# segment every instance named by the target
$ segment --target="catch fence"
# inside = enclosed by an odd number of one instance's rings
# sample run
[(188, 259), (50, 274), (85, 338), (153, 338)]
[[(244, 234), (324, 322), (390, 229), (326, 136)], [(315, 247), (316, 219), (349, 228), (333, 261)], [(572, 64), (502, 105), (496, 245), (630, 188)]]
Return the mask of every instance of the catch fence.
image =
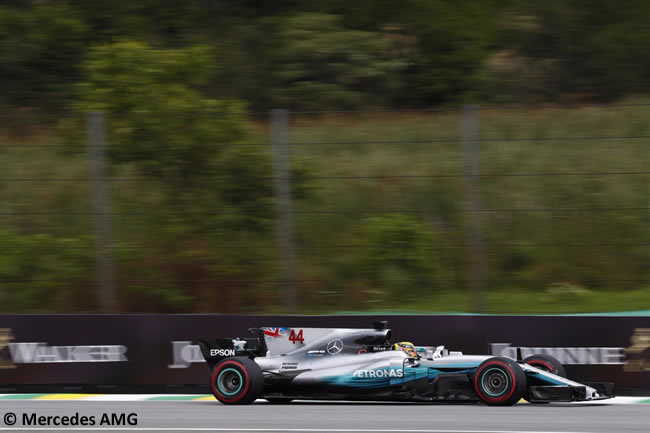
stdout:
[(397, 308), (435, 308), (437, 299), (465, 293), (465, 310), (484, 311), (495, 307), (488, 294), (500, 290), (545, 292), (552, 303), (581, 302), (592, 292), (640, 290), (650, 285), (650, 106), (642, 104), (563, 108), (467, 106), (456, 109), (410, 111), (223, 113), (93, 113), (63, 116), (20, 130), (6, 116), (0, 146), (5, 169), (0, 179), (0, 213), (4, 271), (0, 273), (0, 297), (6, 311), (195, 311), (245, 312), (278, 310), (308, 312)]

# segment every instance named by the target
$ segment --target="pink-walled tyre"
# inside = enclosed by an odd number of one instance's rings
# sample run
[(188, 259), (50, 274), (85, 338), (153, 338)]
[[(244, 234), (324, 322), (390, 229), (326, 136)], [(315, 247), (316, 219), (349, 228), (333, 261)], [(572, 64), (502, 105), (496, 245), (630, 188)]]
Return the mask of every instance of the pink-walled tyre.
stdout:
[(508, 358), (500, 357), (493, 357), (482, 362), (477, 369), (474, 376), (474, 385), (475, 391), (480, 400), (489, 405), (494, 405), (507, 406), (516, 404), (524, 395), (527, 389), (526, 376), (520, 366), (514, 361)]
[[(542, 354), (535, 354), (525, 358), (523, 361), (524, 363), (559, 376), (567, 378), (567, 375), (563, 365), (555, 358), (551, 356)], [(527, 391), (523, 397), (527, 401), (528, 401), (534, 404), (545, 404), (549, 402), (531, 401), (531, 400)]]
[(524, 363), (559, 376), (563, 377), (567, 377), (565, 369), (563, 365), (555, 358), (551, 356), (540, 354), (527, 356), (523, 361)]
[(244, 357), (232, 357), (223, 360), (216, 364), (212, 372), (211, 379), (211, 388), (213, 393), (217, 400), (224, 404), (249, 404), (253, 402), (262, 395), (263, 387), (263, 375), (260, 367), (251, 359)]

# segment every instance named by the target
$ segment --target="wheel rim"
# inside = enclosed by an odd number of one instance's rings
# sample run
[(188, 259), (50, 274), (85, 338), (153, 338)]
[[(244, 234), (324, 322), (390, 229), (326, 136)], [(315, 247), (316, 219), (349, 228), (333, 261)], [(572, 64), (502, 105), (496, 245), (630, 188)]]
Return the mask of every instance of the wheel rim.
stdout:
[(482, 387), (486, 394), (492, 397), (497, 397), (503, 395), (508, 390), (509, 384), (509, 379), (507, 374), (501, 368), (491, 368), (484, 373), (481, 380)]
[(216, 381), (219, 392), (225, 395), (230, 396), (237, 394), (242, 388), (244, 383), (242, 376), (236, 369), (232, 368), (227, 368), (222, 371), (219, 374)]

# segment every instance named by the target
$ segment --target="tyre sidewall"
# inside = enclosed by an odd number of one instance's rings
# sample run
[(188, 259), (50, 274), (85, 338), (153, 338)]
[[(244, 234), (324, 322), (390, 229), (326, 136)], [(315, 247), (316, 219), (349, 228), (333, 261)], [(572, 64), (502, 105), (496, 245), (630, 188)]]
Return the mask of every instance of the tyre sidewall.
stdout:
[[(552, 356), (541, 354), (534, 354), (527, 357), (523, 360), (524, 363), (562, 377), (566, 378), (567, 376), (565, 369), (561, 362)], [(546, 404), (549, 402), (543, 401), (531, 401), (530, 395), (527, 391), (523, 398), (533, 404)]]
[[(525, 392), (527, 387), (525, 374), (519, 365), (509, 358), (495, 357), (486, 360), (481, 363), (474, 374), (474, 388), (480, 400), (490, 405), (512, 405), (516, 403), (521, 399)], [(486, 373), (493, 369), (499, 370), (508, 378), (508, 386), (502, 394), (497, 396), (490, 395), (483, 387), (483, 378)]]
[[(216, 364), (212, 372), (210, 385), (214, 395), (222, 404), (246, 404), (251, 403), (257, 399), (261, 394), (263, 385), (263, 376), (260, 368), (255, 362), (248, 358), (242, 357), (235, 357), (225, 359)], [(217, 383), (220, 374), (226, 369), (234, 369), (241, 377), (243, 383), (239, 390), (233, 395), (227, 395), (221, 392)]]

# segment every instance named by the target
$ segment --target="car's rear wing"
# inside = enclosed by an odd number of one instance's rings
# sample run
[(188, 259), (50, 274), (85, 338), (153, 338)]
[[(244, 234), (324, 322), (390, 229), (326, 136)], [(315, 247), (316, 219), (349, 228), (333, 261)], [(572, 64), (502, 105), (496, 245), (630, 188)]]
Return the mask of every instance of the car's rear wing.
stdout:
[(256, 337), (246, 338), (221, 338), (209, 340), (197, 339), (202, 354), (210, 369), (217, 363), (226, 358), (236, 356), (246, 356), (252, 358), (262, 356), (266, 356), (268, 349), (264, 338), (264, 334), (262, 330), (258, 328), (252, 328), (248, 331), (256, 335)]

